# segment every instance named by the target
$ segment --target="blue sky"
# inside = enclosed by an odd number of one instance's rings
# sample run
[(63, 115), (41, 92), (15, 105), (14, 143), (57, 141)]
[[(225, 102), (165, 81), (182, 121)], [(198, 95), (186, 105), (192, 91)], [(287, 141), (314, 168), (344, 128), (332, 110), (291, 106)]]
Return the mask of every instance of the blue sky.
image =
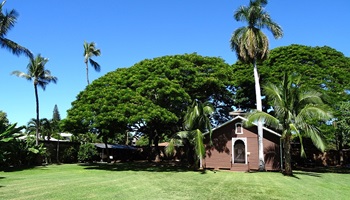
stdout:
[[(57, 104), (62, 118), (66, 118), (66, 110), (70, 108), (78, 93), (86, 88), (85, 66), (83, 62), (83, 41), (94, 41), (101, 50), (102, 55), (94, 59), (101, 65), (101, 73), (96, 72), (90, 69), (90, 82), (119, 67), (130, 67), (141, 60), (168, 55), (190, 53), (196, 52), (204, 56), (218, 56), (224, 59), (227, 63), (232, 64), (236, 61), (236, 56), (230, 49), (229, 40), (233, 31), (237, 28), (244, 25), (235, 21), (233, 17), (234, 10), (241, 5), (247, 5), (250, 0), (221, 0), (217, 1), (209, 0), (129, 0), (125, 1), (115, 0), (94, 1), (90, 0), (33, 0), (29, 1), (17, 0), (7, 0), (4, 8), (8, 10), (15, 9), (20, 13), (16, 26), (8, 33), (7, 37), (30, 49), (35, 55), (39, 53), (43, 56), (50, 59), (46, 66), (58, 80), (57, 84), (49, 84), (45, 91), (39, 89), (40, 113), (40, 118), (52, 118), (53, 108)], [(266, 9), (270, 14), (274, 21), (281, 25), (284, 31), (284, 37), (276, 40), (265, 30), (270, 40), (270, 48), (295, 44), (300, 44), (312, 46), (330, 46), (350, 57), (349, 37), (350, 33), (350, 11), (350, 1), (346, 0), (326, 1), (312, 0), (304, 1), (300, 0), (284, 1), (270, 0)], [(0, 85), (1, 89), (0, 110), (6, 112), (10, 122), (25, 125), (31, 118), (35, 117), (35, 104), (34, 89), (32, 83), (9, 74), (15, 70), (25, 71), (29, 60), (23, 56), (18, 57), (13, 55), (5, 49), (0, 49)]]

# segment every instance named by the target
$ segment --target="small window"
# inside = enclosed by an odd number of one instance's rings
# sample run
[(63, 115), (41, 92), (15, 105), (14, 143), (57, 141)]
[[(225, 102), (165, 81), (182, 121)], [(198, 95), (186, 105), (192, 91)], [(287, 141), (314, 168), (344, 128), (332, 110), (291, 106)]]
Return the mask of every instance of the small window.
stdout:
[(242, 123), (236, 123), (235, 128), (235, 134), (243, 134), (243, 130)]

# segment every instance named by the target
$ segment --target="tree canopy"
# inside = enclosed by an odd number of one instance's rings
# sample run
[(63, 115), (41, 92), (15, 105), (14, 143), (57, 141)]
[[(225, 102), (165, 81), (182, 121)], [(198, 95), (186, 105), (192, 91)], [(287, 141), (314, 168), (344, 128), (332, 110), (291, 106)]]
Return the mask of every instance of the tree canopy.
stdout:
[[(277, 84), (282, 79), (284, 72), (301, 74), (301, 81), (304, 86), (323, 93), (326, 97), (325, 102), (329, 104), (334, 104), (334, 102), (346, 101), (350, 99), (350, 79), (347, 77), (350, 72), (350, 58), (347, 57), (342, 53), (328, 46), (318, 47), (314, 47), (292, 44), (294, 45), (285, 46), (276, 48), (270, 51), (269, 58), (260, 64), (260, 80), (263, 85), (269, 82)], [(233, 65), (235, 77), (241, 77), (233, 81), (235, 81), (234, 85), (237, 90), (235, 94), (236, 99), (242, 108), (254, 108), (254, 93), (251, 89), (254, 85), (254, 80), (250, 70), (247, 65), (239, 62)], [(264, 104), (265, 110), (268, 108), (265, 100)]]
[(63, 121), (65, 129), (74, 133), (84, 133), (91, 132), (112, 137), (118, 133), (125, 133), (125, 130), (129, 130), (139, 133), (148, 135), (151, 140), (155, 140), (154, 143), (164, 134), (169, 136), (183, 129), (182, 126), (183, 117), (188, 107), (192, 101), (196, 99), (203, 102), (208, 101), (212, 103), (216, 109), (216, 113), (215, 118), (217, 122), (226, 120), (232, 105), (232, 92), (229, 88), (232, 83), (233, 76), (231, 66), (225, 63), (223, 59), (214, 57), (205, 57), (195, 54), (186, 54), (182, 55), (166, 56), (157, 58), (144, 60), (129, 68), (120, 68), (106, 74), (88, 85), (85, 90), (80, 93), (72, 104), (72, 108), (68, 110), (67, 118)]

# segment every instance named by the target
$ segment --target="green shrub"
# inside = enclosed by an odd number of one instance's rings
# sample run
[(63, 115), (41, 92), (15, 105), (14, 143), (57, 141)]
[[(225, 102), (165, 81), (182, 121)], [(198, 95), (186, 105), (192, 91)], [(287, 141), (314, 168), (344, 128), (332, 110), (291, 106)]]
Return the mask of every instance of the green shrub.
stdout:
[(77, 153), (78, 153), (77, 149), (72, 146), (69, 146), (71, 147), (65, 149), (62, 156), (62, 162), (65, 163), (73, 163), (77, 161)]
[(95, 146), (94, 145), (90, 143), (86, 143), (81, 145), (80, 146), (78, 154), (78, 160), (82, 162), (92, 162), (94, 159), (98, 154), (98, 153)]

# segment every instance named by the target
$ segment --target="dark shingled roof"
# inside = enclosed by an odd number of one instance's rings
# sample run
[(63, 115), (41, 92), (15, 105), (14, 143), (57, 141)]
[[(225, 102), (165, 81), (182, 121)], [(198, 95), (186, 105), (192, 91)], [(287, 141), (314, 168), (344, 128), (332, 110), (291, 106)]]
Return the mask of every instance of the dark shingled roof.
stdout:
[[(113, 144), (109, 144), (107, 145), (109, 149), (120, 149), (133, 150), (137, 150), (137, 148), (127, 145)], [(94, 145), (99, 148), (105, 149), (106, 147), (107, 146), (103, 143), (95, 143)]]

